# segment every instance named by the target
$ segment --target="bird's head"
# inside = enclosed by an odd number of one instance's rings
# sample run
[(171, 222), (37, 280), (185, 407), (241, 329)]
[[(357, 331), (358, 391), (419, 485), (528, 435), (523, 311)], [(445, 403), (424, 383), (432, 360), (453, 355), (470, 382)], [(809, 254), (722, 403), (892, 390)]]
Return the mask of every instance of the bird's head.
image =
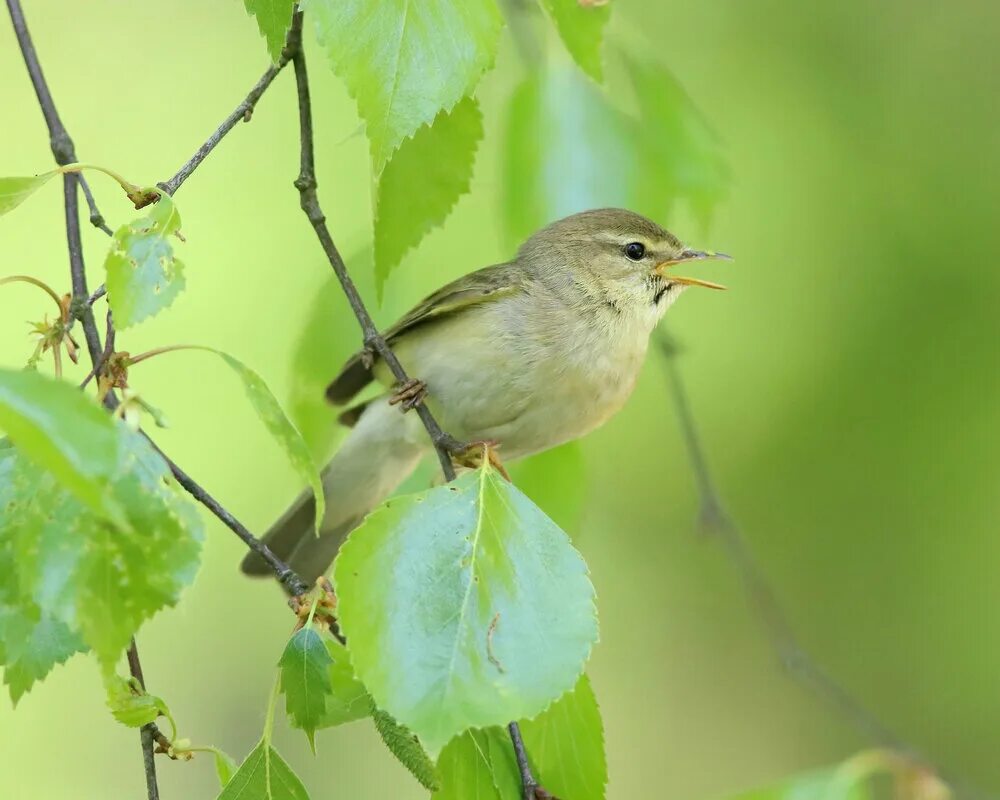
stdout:
[(722, 285), (697, 278), (675, 274), (676, 268), (711, 259), (730, 259), (725, 254), (688, 248), (671, 233), (647, 218), (625, 209), (597, 209), (576, 214), (554, 222), (528, 239), (519, 251), (519, 258), (552, 283), (566, 285), (623, 312), (633, 312), (657, 320), (682, 291), (691, 285), (724, 290)]

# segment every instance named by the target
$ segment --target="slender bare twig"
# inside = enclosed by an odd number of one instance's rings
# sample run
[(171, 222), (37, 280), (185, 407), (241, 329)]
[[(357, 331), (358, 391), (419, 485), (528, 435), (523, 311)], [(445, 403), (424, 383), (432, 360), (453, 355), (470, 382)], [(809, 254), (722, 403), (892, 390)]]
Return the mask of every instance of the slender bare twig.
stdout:
[(508, 732), (511, 739), (519, 771), (522, 788), (522, 800), (549, 800), (553, 797), (538, 784), (533, 774), (518, 723), (512, 721), (508, 726)]
[(108, 226), (99, 210), (89, 185), (84, 176), (80, 173), (79, 178), (79, 183), (87, 202), (90, 214), (89, 219), (92, 225), (105, 233), (109, 236), (113, 236), (113, 232)]
[(240, 120), (249, 121), (256, 104), (263, 95), (274, 79), (290, 60), (288, 54), (283, 52), (278, 62), (269, 67), (246, 97), (209, 137), (188, 161), (169, 180), (159, 183), (158, 187), (168, 194), (173, 195), (184, 182)]
[[(300, 193), (300, 205), (313, 227), (330, 264), (338, 279), (362, 330), (364, 346), (380, 356), (400, 383), (408, 381), (408, 375), (393, 352), (379, 332), (365, 306), (327, 227), (325, 218), (317, 196), (317, 183), (315, 175), (313, 133), (308, 76), (304, 52), (301, 46), (302, 12), (295, 12), (285, 51), (290, 53), (294, 68), (297, 88), (300, 126), (300, 172), (294, 184)], [(442, 470), (448, 481), (456, 477), (450, 453), (461, 447), (459, 442), (444, 432), (424, 403), (415, 408), (435, 447)]]
[[(160, 736), (158, 726), (152, 722), (143, 726), (140, 730), (148, 800), (159, 800), (159, 795), (156, 772), (156, 766), (154, 754), (154, 744)], [(143, 672), (134, 636), (126, 653), (131, 675), (136, 679), (144, 691), (146, 687)]]

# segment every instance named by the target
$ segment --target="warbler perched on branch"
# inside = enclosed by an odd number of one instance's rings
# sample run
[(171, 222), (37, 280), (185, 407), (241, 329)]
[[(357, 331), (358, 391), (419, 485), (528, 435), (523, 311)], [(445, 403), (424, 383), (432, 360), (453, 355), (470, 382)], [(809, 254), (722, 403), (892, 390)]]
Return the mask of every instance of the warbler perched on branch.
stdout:
[[(520, 458), (583, 436), (607, 420), (622, 407), (632, 391), (645, 357), (651, 332), (673, 302), (687, 287), (725, 288), (709, 281), (672, 274), (674, 265), (729, 256), (686, 248), (675, 236), (647, 218), (625, 209), (599, 209), (576, 214), (553, 223), (528, 238), (512, 261), (480, 269), (439, 289), (387, 330), (384, 337), (410, 375), (420, 378), (395, 388), (390, 370), (369, 351), (355, 353), (327, 388), (327, 397), (333, 404), (344, 405), (375, 379), (388, 391), (345, 411), (339, 419), (353, 429), (322, 474), (327, 507), (318, 538), (314, 533), (315, 501), (311, 491), (305, 491), (267, 533), (264, 542), (308, 582), (326, 571), (345, 536), (375, 507), (397, 488), (433, 446), (417, 415), (399, 413), (425, 401), (443, 429), (458, 441), (494, 444), (505, 461)], [(260, 557), (250, 553), (241, 566), (248, 575), (272, 574)]]

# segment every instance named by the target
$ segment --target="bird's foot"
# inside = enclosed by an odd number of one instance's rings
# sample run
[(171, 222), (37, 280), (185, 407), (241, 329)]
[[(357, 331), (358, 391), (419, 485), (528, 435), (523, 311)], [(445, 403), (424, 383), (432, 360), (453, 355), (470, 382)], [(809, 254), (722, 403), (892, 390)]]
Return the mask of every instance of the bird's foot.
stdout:
[(452, 453), (453, 459), (458, 465), (472, 469), (477, 469), (487, 462), (505, 478), (508, 482), (511, 478), (496, 452), (500, 445), (496, 440), (482, 440), (468, 443)]
[(412, 378), (398, 386), (395, 392), (389, 399), (389, 405), (400, 405), (400, 410), (405, 413), (419, 405), (423, 402), (428, 392), (427, 385), (423, 380)]

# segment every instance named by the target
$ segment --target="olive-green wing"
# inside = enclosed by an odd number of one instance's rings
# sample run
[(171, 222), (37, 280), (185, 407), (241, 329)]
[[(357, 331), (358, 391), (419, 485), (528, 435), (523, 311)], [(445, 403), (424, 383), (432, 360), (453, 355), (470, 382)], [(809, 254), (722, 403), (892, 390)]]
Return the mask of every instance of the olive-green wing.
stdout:
[[(443, 287), (423, 300), (383, 334), (390, 347), (414, 329), (452, 315), (464, 309), (514, 294), (522, 290), (523, 281), (518, 280), (518, 273), (513, 264), (507, 263), (488, 267), (469, 274)], [(374, 363), (363, 358), (363, 351), (359, 351), (348, 360), (340, 372), (327, 387), (326, 396), (330, 402), (340, 405), (346, 403), (372, 380)]]

